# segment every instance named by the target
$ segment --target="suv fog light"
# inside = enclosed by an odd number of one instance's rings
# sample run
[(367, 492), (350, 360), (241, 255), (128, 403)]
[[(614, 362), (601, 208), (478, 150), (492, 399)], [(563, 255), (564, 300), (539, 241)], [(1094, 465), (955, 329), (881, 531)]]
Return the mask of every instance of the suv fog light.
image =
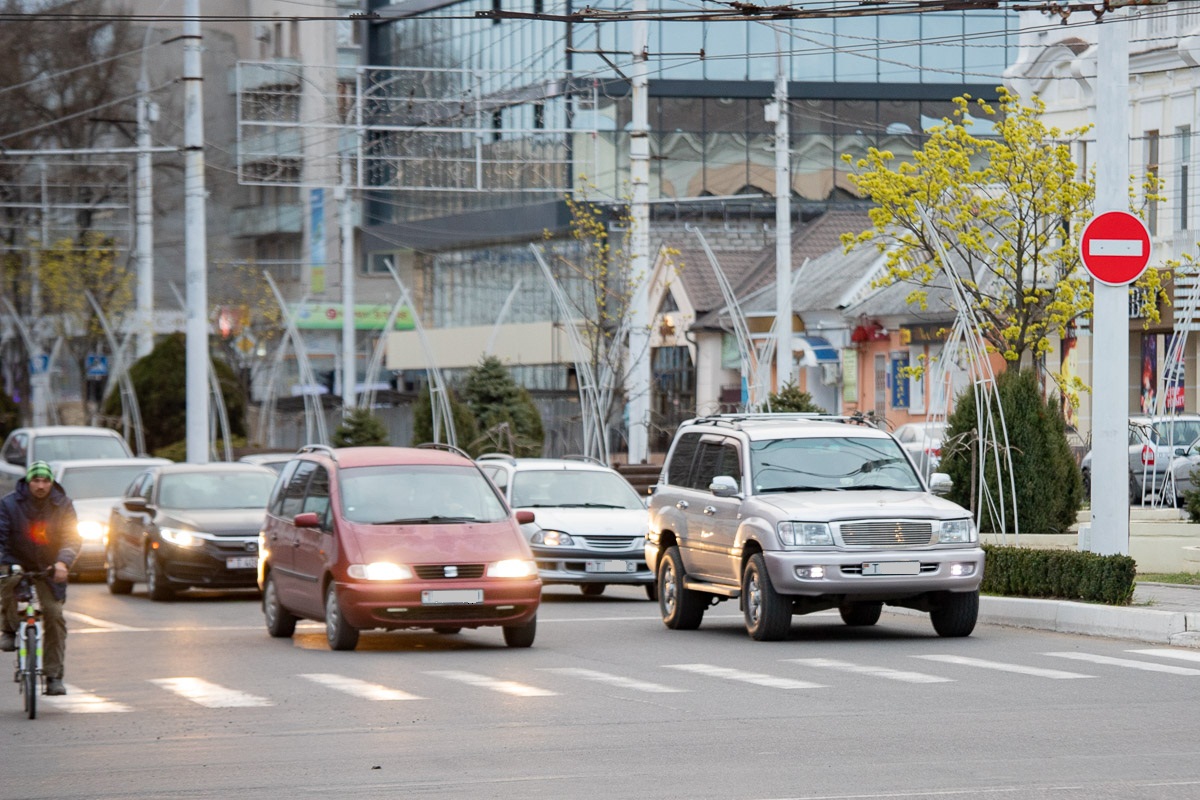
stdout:
[(975, 570), (975, 565), (971, 563), (955, 563), (950, 565), (950, 574), (953, 576), (968, 576), (973, 574)]
[(797, 577), (803, 579), (821, 579), (825, 577), (825, 567), (820, 565), (814, 566), (802, 566), (794, 568)]

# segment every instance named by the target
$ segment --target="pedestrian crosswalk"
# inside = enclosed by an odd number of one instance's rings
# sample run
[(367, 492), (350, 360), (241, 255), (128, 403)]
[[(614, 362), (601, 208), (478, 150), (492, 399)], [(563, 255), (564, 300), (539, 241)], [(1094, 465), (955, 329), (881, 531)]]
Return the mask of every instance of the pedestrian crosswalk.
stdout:
[[(520, 679), (465, 670), (430, 670), (407, 673), (397, 686), (337, 673), (299, 673), (290, 677), (306, 685), (366, 702), (440, 702), (472, 691), (549, 702), (566, 695), (587, 693), (599, 686), (611, 695), (613, 689), (634, 695), (707, 692), (722, 694), (741, 684), (748, 691), (836, 691), (860, 680), (895, 681), (919, 686), (979, 680), (981, 673), (1000, 671), (1027, 679), (1065, 680), (1102, 678), (1120, 670), (1148, 671), (1179, 678), (1200, 678), (1200, 651), (1165, 648), (1128, 649), (1122, 657), (1082, 651), (1030, 653), (1021, 660), (997, 661), (946, 653), (913, 654), (903, 657), (925, 665), (917, 670), (879, 663), (828, 658), (784, 658), (773, 661), (754, 660), (755, 670), (702, 662), (664, 664), (652, 669), (651, 681), (643, 668), (631, 674), (574, 666), (541, 667), (522, 671)], [(285, 686), (266, 693), (260, 680), (252, 691), (195, 676), (149, 677), (143, 682), (165, 693), (157, 696), (211, 709), (270, 708), (291, 694)], [(131, 691), (128, 683), (113, 691), (81, 684), (68, 683), (68, 695), (42, 698), (49, 712), (90, 714), (131, 712), (149, 703), (145, 690)], [(1079, 671), (1068, 671), (1052, 665), (1062, 661), (1071, 661)], [(136, 697), (117, 697), (124, 690)]]

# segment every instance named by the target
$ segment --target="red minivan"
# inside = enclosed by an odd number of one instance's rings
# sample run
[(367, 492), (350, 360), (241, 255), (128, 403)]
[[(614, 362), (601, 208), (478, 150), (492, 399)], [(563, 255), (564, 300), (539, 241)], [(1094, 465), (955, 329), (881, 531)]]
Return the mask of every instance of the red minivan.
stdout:
[(448, 634), (483, 626), (501, 626), (508, 647), (530, 647), (534, 641), (541, 588), (537, 567), (520, 527), (533, 513), (525, 511), (515, 514), (471, 459), (445, 446), (331, 448), (320, 444), (303, 447), (281, 472), (270, 500), (261, 537), (258, 580), (267, 630), (274, 637), (291, 637), (299, 618), (324, 621), (331, 650), (353, 650), (363, 629), (429, 629)]

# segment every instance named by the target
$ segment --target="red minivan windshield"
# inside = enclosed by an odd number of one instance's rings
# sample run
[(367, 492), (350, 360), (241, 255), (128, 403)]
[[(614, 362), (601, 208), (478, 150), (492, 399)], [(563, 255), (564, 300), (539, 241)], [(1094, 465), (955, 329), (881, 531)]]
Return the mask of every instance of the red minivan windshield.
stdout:
[(508, 511), (490, 484), (474, 466), (436, 465), (385, 465), (341, 469), (339, 480), (344, 517), (351, 522), (376, 525), (399, 524), (437, 524), (445, 522), (496, 522), (507, 518)]

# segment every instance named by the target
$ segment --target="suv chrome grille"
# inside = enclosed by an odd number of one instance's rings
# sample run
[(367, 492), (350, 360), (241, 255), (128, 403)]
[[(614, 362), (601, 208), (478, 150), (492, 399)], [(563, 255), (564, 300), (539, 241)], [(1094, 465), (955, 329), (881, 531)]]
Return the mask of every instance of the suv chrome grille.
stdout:
[(627, 551), (635, 549), (640, 543), (644, 543), (644, 537), (638, 536), (634, 537), (628, 536), (589, 536), (585, 537), (575, 536), (574, 538), (582, 540), (585, 547), (589, 549), (601, 551)]
[(931, 523), (927, 521), (903, 520), (869, 520), (863, 521), (841, 523), (839, 527), (843, 543), (847, 546), (883, 547), (928, 545), (931, 541), (933, 532)]
[(467, 578), (478, 578), (484, 575), (485, 564), (466, 564), (464, 565), (417, 565), (414, 569), (418, 578), (425, 580)]

